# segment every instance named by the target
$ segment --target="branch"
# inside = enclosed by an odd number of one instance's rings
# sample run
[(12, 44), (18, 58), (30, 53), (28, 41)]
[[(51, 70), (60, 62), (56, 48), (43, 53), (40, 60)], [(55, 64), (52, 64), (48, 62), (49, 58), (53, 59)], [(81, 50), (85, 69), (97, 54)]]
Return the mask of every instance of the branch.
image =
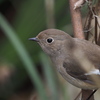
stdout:
[(81, 16), (80, 9), (76, 8), (78, 9), (74, 10), (74, 4), (75, 4), (77, 0), (69, 0), (70, 5), (70, 9), (72, 21), (74, 33), (74, 36), (78, 38), (84, 39), (84, 35), (83, 31), (82, 22)]
[[(82, 20), (80, 10), (79, 8), (75, 9), (74, 8), (77, 1), (78, 0), (69, 0), (70, 5), (70, 9), (72, 21), (74, 33), (74, 36), (81, 39), (85, 39), (83, 31), (82, 22)], [(87, 99), (91, 94), (93, 91), (91, 90), (83, 90), (82, 88), (82, 100), (87, 100)], [(88, 100), (94, 100), (94, 96), (93, 96)]]

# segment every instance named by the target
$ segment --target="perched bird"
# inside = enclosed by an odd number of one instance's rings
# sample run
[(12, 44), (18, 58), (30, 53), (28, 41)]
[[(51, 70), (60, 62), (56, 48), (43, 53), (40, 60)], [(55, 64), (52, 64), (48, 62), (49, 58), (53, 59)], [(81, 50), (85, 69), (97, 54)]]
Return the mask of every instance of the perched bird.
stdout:
[(29, 38), (29, 40), (36, 41), (41, 47), (46, 54), (48, 54), (54, 64), (54, 65), (58, 71), (62, 76), (65, 80), (77, 87), (81, 88), (82, 89), (95, 89), (99, 88), (100, 80), (100, 47), (97, 45), (90, 42), (89, 41), (76, 38), (74, 38), (69, 35), (63, 31), (55, 29), (48, 29), (39, 33), (36, 37), (32, 38)]

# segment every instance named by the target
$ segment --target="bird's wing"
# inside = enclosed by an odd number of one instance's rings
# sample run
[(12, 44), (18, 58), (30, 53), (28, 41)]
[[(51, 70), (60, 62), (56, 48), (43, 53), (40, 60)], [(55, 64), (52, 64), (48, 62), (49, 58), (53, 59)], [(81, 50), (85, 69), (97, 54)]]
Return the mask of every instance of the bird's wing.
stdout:
[[(100, 79), (100, 69), (91, 70), (88, 72), (87, 72), (83, 69), (79, 63), (80, 62), (78, 62), (74, 60), (72, 63), (68, 62), (69, 61), (64, 61), (63, 66), (65, 69), (67, 73), (68, 74), (76, 79), (86, 82), (91, 84), (95, 84), (95, 83), (92, 78), (91, 75), (94, 76), (99, 76)], [(100, 66), (100, 65), (99, 64), (99, 66)], [(87, 65), (87, 67), (88, 67), (88, 66)]]

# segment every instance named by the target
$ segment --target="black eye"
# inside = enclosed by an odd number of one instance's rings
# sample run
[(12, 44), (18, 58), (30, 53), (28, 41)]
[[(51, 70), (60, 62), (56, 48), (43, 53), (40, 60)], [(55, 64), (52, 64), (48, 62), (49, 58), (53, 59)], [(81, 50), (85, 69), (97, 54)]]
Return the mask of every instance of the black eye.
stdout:
[(47, 41), (48, 43), (52, 43), (53, 41), (53, 39), (52, 38), (48, 38)]

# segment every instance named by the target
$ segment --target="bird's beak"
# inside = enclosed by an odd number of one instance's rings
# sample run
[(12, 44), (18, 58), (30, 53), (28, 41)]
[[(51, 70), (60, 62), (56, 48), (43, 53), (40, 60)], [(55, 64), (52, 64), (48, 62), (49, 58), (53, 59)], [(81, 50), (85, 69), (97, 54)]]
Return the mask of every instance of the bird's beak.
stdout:
[(29, 40), (39, 42), (38, 38), (34, 37), (35, 38), (29, 38)]

